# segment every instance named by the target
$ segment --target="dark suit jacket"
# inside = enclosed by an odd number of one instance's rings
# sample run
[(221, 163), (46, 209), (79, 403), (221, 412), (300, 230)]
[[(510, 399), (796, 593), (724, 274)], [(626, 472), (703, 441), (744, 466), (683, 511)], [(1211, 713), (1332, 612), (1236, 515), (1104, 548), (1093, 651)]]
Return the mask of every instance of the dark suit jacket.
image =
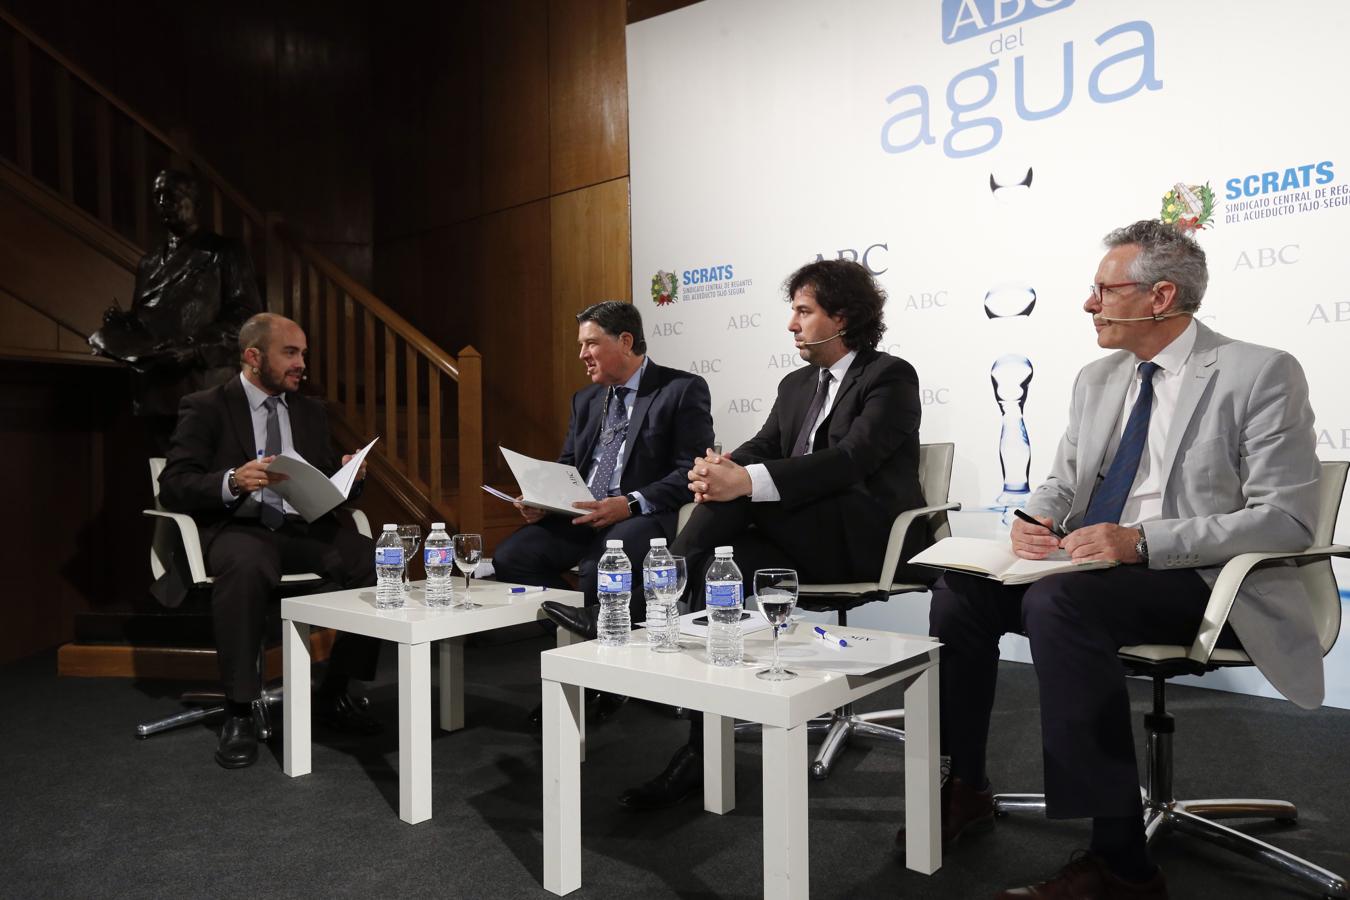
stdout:
[(829, 415), (817, 433), (815, 451), (803, 457), (791, 458), (791, 451), (815, 391), (819, 368), (810, 365), (783, 377), (770, 415), (758, 434), (732, 452), (731, 457), (741, 465), (763, 462), (777, 487), (784, 509), (793, 509), (825, 497), (849, 494), (871, 498), (887, 518), (925, 504), (918, 475), (921, 405), (916, 371), (907, 361), (872, 350), (860, 350), (844, 376)]
[[(694, 459), (712, 445), (714, 439), (708, 385), (701, 376), (659, 365), (649, 359), (640, 381), (628, 429), (619, 487), (623, 493), (640, 492), (662, 519), (668, 533), (673, 533), (673, 525), (679, 506), (692, 500), (687, 475)], [(604, 414), (607, 385), (591, 385), (574, 394), (569, 427), (559, 462), (576, 466), (583, 476), (589, 478)]]
[[(183, 397), (164, 471), (160, 474), (160, 501), (167, 510), (191, 514), (198, 524), (204, 554), (223, 525), (237, 514), (247, 495), (243, 494), (229, 506), (221, 502), (221, 486), (226, 472), (256, 458), (257, 452), (247, 397), (237, 375), (221, 385)], [(292, 392), (286, 397), (294, 449), (324, 474), (331, 476), (340, 466), (340, 455), (333, 448), (324, 405), (318, 400)], [(166, 605), (177, 606), (187, 586), (181, 583), (181, 573), (170, 571), (155, 589), (156, 596)], [(363, 483), (356, 482), (350, 499), (357, 497)]]

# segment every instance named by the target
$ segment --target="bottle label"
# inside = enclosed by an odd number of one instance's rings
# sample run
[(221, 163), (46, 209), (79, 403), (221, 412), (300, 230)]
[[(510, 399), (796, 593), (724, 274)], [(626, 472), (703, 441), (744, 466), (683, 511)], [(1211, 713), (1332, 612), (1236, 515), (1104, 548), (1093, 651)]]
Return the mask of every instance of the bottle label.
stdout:
[(424, 564), (427, 566), (451, 566), (453, 562), (450, 548), (446, 547), (444, 548), (426, 548), (424, 551)]
[(645, 570), (645, 587), (652, 590), (674, 590), (677, 584), (677, 573), (674, 565), (669, 567), (649, 568)]
[(736, 583), (707, 583), (706, 588), (706, 607), (728, 608), (742, 605), (742, 597), (743, 585), (737, 581)]
[(404, 564), (404, 549), (401, 546), (397, 547), (377, 547), (375, 551), (375, 561), (377, 566), (391, 566)]
[(597, 592), (602, 593), (612, 593), (631, 592), (632, 584), (632, 577), (631, 572), (598, 572), (597, 577)]

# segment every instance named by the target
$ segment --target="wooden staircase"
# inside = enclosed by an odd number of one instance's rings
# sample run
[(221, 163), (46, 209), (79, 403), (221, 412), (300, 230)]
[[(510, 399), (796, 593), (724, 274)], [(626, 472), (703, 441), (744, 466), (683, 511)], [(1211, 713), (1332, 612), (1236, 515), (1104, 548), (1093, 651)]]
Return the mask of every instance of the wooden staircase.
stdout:
[(483, 513), (482, 357), (471, 345), (451, 356), (321, 253), (278, 214), (258, 211), (180, 136), (170, 136), (149, 123), (0, 8), (0, 38), (13, 66), (13, 102), (0, 102), (0, 213), (6, 225), (0, 240), (0, 322), (23, 322), (21, 342), (0, 337), (0, 356), (102, 363), (90, 357), (82, 338), (100, 326), (102, 310), (116, 298), (128, 306), (137, 260), (155, 241), (149, 189), (155, 172), (168, 166), (193, 171), (203, 185), (200, 214), (203, 226), (238, 239), (248, 248), (261, 278), (266, 307), (295, 319), (307, 331), (311, 362), (309, 389), (326, 399), (336, 440), (351, 448), (382, 436), (371, 456), (370, 474), (415, 521), (444, 520), (455, 530), (485, 532), (490, 545), (507, 517), (495, 509), (490, 529)]

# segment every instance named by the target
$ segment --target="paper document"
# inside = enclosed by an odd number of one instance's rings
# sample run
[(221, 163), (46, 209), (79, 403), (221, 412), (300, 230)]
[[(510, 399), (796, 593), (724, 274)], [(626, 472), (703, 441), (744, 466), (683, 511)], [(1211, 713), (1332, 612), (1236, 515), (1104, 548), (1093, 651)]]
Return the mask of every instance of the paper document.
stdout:
[[(790, 631), (790, 637), (780, 637), (780, 656), (782, 664), (789, 669), (826, 671), (849, 675), (864, 675), (893, 664), (909, 655), (905, 650), (915, 642), (914, 636), (864, 634), (846, 628), (830, 627), (829, 633), (848, 642), (846, 647), (835, 647), (822, 640), (809, 638), (812, 623), (803, 621)], [(755, 650), (757, 658), (768, 659), (767, 648), (757, 646)]]
[[(681, 634), (698, 637), (706, 639), (708, 633), (707, 610), (703, 610), (685, 614), (681, 616), (679, 621)], [(745, 610), (742, 615), (741, 627), (743, 636), (771, 628), (771, 623), (757, 610)]]
[[(575, 501), (591, 501), (595, 499), (575, 466), (540, 460), (500, 447), (501, 452), (509, 466), (522, 494), (521, 502), (528, 506), (575, 517), (588, 511), (572, 507)], [(496, 496), (515, 503), (515, 498), (506, 496), (501, 492), (484, 485), (484, 489)]]
[(379, 438), (377, 437), (359, 451), (330, 479), (294, 452), (279, 454), (266, 470), (288, 476), (287, 480), (271, 487), (308, 522), (312, 522), (341, 504), (348, 498), (362, 463)]
[(1051, 574), (1107, 568), (1118, 564), (1113, 561), (1072, 562), (1065, 553), (1059, 552), (1044, 560), (1027, 560), (1016, 556), (1007, 541), (960, 537), (947, 537), (913, 557), (911, 563), (972, 574), (993, 579), (1009, 585), (1027, 584)]

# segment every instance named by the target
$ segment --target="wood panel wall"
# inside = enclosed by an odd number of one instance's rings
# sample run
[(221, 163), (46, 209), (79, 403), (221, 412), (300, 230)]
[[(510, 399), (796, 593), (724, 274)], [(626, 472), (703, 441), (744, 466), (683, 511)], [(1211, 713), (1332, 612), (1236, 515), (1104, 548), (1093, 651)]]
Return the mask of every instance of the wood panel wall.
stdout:
[[(375, 289), (452, 353), (470, 343), (484, 353), (485, 429), (491, 475), (504, 477), (496, 444), (547, 458), (555, 457), (566, 429), (570, 395), (587, 382), (576, 354), (575, 313), (601, 299), (631, 299), (628, 191), (627, 98), (624, 30), (629, 12), (625, 0), (513, 0), (459, 4), (422, 23), (421, 39), (409, 47), (410, 21), (387, 20), (375, 37), (376, 107), (385, 113), (375, 184)], [(407, 96), (406, 86), (425, 84), (423, 103)]]

